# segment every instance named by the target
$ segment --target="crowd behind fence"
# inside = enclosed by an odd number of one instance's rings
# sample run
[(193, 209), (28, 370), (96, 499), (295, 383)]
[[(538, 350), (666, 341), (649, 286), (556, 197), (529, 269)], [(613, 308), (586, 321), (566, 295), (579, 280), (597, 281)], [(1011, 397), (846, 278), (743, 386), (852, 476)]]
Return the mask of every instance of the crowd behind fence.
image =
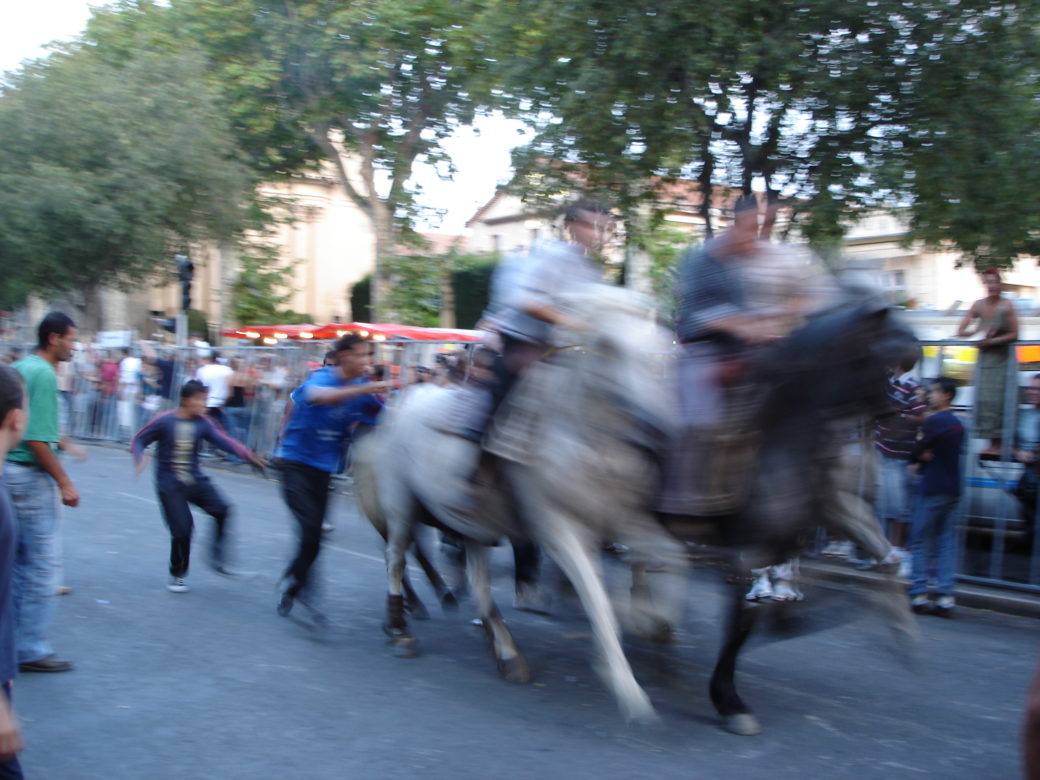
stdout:
[[(312, 371), (321, 366), (328, 343), (299, 343), (275, 347), (164, 347), (142, 342), (130, 348), (107, 349), (84, 344), (69, 362), (60, 365), (59, 384), (63, 400), (64, 431), (76, 438), (91, 441), (125, 443), (153, 414), (175, 407), (181, 385), (194, 376), (210, 350), (232, 370), (223, 421), (232, 435), (263, 456), (270, 456), (275, 449), (289, 395)], [(974, 347), (970, 341), (923, 341), (925, 356), (914, 372), (923, 380), (940, 376), (953, 376), (962, 383), (954, 407), (965, 423), (969, 443), (964, 452), (965, 487), (959, 511), (958, 575), (961, 580), (1008, 585), (1040, 592), (1040, 541), (1035, 533), (1038, 509), (1025, 507), (1013, 494), (1027, 467), (1013, 456), (1016, 433), (1029, 410), (1024, 404), (1024, 388), (1040, 371), (1040, 364), (1008, 361), (1004, 415), (1004, 452), (1000, 458), (980, 458), (981, 440), (973, 439), (974, 383)], [(465, 365), (463, 345), (444, 342), (385, 343), (377, 345), (376, 361), (381, 377), (405, 383), (442, 380), (454, 364)], [(31, 352), (31, 345), (0, 344), (0, 357), (8, 361)], [(1026, 341), (1017, 345), (1039, 347), (1040, 342)]]

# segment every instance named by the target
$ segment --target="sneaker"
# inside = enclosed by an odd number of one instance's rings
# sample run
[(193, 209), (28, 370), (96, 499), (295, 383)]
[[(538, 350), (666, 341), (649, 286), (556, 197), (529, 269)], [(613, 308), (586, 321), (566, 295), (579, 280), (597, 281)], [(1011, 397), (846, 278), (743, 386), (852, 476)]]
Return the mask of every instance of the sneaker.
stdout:
[(912, 558), (908, 555), (904, 555), (899, 563), (897, 576), (902, 579), (909, 580), (912, 575)]
[(919, 614), (930, 614), (933, 610), (933, 606), (927, 595), (917, 595), (912, 597), (911, 602), (911, 608), (914, 613)]
[(793, 585), (793, 583), (787, 580), (778, 580), (773, 586), (773, 592), (772, 596), (773, 600), (781, 602), (787, 602), (800, 601), (804, 598), (804, 594)]
[(853, 553), (853, 546), (851, 542), (847, 541), (832, 541), (827, 544), (821, 552), (821, 555), (833, 557), (846, 558)]
[(952, 617), (955, 604), (955, 599), (951, 596), (945, 595), (938, 598), (932, 614), (941, 617), (948, 618)]
[(190, 588), (187, 584), (185, 578), (172, 576), (168, 580), (167, 588), (170, 592), (177, 593), (189, 592)]
[(745, 599), (749, 601), (756, 601), (769, 599), (773, 598), (774, 594), (772, 586), (769, 579), (768, 572), (766, 572), (756, 578), (751, 588), (745, 596)]
[(280, 595), (276, 607), (276, 611), (279, 616), (286, 617), (289, 615), (292, 610), (294, 602), (294, 596), (287, 591), (283, 591)]

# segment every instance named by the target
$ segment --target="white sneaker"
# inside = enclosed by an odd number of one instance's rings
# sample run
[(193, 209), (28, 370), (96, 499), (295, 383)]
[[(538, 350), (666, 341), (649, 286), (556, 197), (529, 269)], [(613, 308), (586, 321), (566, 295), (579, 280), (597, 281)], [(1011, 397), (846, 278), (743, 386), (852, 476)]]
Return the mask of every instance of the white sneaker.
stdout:
[(783, 602), (803, 600), (804, 596), (789, 580), (778, 580), (773, 586), (773, 592), (772, 596), (773, 600)]
[(765, 570), (763, 574), (759, 575), (755, 580), (744, 598), (749, 601), (758, 601), (773, 598), (774, 592), (768, 574), (768, 570)]
[(190, 588), (187, 584), (185, 578), (170, 576), (167, 587), (170, 592), (177, 593), (189, 592)]
[(842, 558), (846, 558), (853, 552), (853, 544), (849, 541), (830, 541), (821, 552), (822, 555)]

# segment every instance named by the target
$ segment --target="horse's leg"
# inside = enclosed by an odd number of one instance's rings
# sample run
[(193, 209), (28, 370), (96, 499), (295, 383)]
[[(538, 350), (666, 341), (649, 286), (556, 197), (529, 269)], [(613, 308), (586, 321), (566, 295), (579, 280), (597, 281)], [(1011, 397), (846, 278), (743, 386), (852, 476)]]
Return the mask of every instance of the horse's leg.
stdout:
[(491, 595), (489, 564), (490, 551), (486, 546), (467, 540), (466, 545), (466, 567), (471, 591), (475, 600), (487, 640), (501, 676), (510, 681), (522, 683), (530, 682), (530, 674), (526, 661), (520, 653)]
[[(660, 530), (655, 521), (639, 524), (633, 520), (620, 542), (630, 548), (632, 583), (628, 608), (623, 614), (626, 628), (651, 641), (665, 644), (674, 641), (674, 628), (681, 618), (689, 566), (683, 546)], [(659, 572), (655, 577), (658, 587), (651, 589), (647, 576), (647, 567), (652, 561)]]
[(746, 606), (743, 587), (738, 581), (730, 586), (730, 604), (724, 640), (710, 683), (710, 699), (723, 720), (723, 727), (738, 735), (748, 736), (760, 733), (762, 727), (737, 692), (735, 684), (735, 673), (738, 656), (753, 627), (758, 608)]
[(624, 717), (631, 721), (652, 721), (657, 717), (648, 696), (636, 680), (621, 646), (619, 625), (611, 605), (598, 564), (598, 549), (586, 532), (579, 531), (572, 520), (546, 507), (540, 522), (541, 538), (547, 550), (575, 588), (591, 623), (601, 656), (601, 675), (616, 699)]
[(406, 568), (402, 578), (402, 586), (405, 610), (414, 618), (418, 620), (428, 620), (430, 616), (429, 612), (411, 584), (409, 576)]
[(384, 630), (390, 638), (389, 642), (398, 657), (414, 657), (417, 653), (417, 643), (415, 637), (411, 635), (405, 617), (404, 599), (402, 595), (406, 564), (406, 551), (412, 536), (412, 524), (410, 516), (406, 514), (398, 518), (387, 516), (387, 541), (385, 553), (387, 566), (388, 586), (387, 618), (384, 624)]
[(423, 533), (417, 533), (415, 538), (414, 553), (417, 561), (427, 577), (441, 603), (442, 609), (451, 613), (458, 609), (458, 601), (456, 595), (446, 582), (440, 572), (432, 562), (432, 552), (429, 547), (428, 535)]

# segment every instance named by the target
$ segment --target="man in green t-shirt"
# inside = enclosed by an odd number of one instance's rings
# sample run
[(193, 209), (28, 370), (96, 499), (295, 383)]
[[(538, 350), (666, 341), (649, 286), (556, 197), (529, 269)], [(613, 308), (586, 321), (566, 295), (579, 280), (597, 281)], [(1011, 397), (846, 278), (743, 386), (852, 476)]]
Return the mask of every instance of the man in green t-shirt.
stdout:
[(72, 669), (72, 662), (56, 657), (47, 636), (54, 609), (60, 574), (60, 511), (58, 496), (65, 506), (76, 507), (80, 496), (58, 458), (57, 451), (63, 446), (59, 422), (59, 395), (56, 368), (59, 362), (70, 360), (74, 349), (77, 328), (68, 315), (53, 311), (43, 319), (38, 328), (38, 348), (36, 353), (17, 362), (13, 366), (23, 377), (28, 398), (29, 420), (22, 443), (8, 453), (4, 473), (19, 524), (19, 540), (15, 566), (14, 586), (17, 620), (16, 634), (17, 658), (21, 672), (60, 672)]

